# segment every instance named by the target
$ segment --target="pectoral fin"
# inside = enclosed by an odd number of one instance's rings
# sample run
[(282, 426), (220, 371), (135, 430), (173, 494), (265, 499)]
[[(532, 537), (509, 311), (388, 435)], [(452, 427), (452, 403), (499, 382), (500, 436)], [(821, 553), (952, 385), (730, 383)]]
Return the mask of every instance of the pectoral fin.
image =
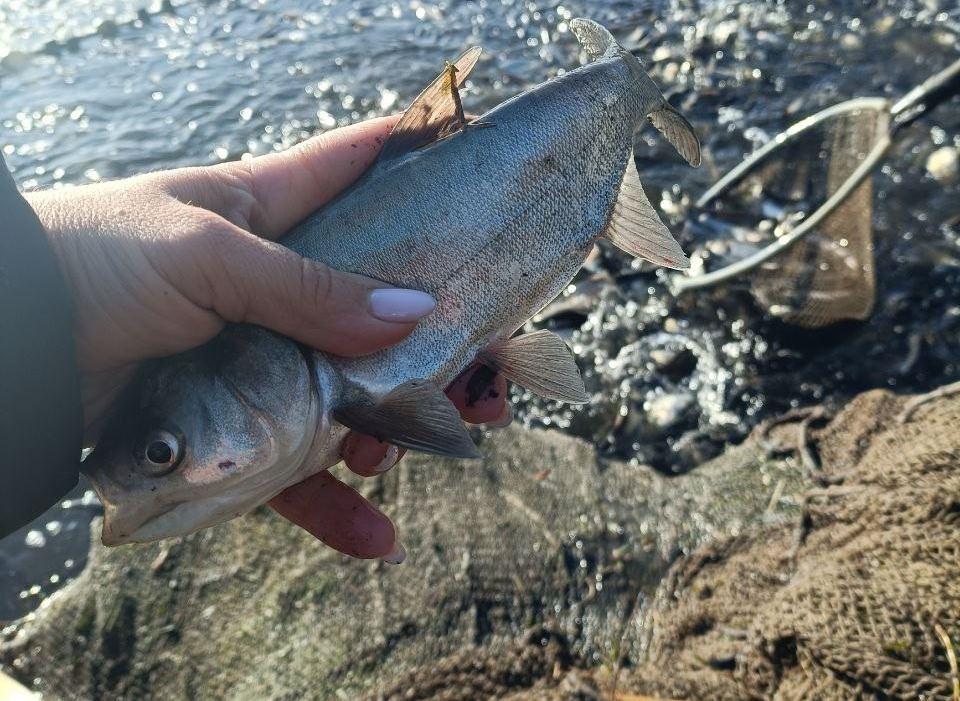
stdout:
[(427, 380), (411, 380), (397, 387), (377, 403), (346, 406), (333, 413), (337, 421), (350, 428), (398, 446), (439, 455), (464, 458), (478, 458), (479, 454), (466, 429), (455, 407), (441, 390)]
[(672, 234), (662, 222), (645, 194), (631, 152), (623, 180), (604, 235), (617, 247), (634, 256), (643, 258), (656, 264), (675, 269), (689, 269), (690, 263)]
[(395, 126), (383, 147), (380, 158), (385, 159), (395, 158), (453, 133), (464, 126), (465, 120), (458, 89), (466, 80), (481, 54), (481, 47), (473, 47), (465, 52), (453, 63), (448, 63), (440, 74), (413, 102)]
[(508, 379), (546, 398), (576, 404), (586, 403), (588, 399), (578, 368), (569, 349), (557, 335), (547, 330), (540, 330), (511, 338), (485, 351), (479, 360), (495, 369)]
[(701, 162), (701, 154), (699, 140), (693, 128), (685, 117), (665, 101), (662, 106), (649, 114), (648, 119), (655, 127), (691, 166), (698, 167)]

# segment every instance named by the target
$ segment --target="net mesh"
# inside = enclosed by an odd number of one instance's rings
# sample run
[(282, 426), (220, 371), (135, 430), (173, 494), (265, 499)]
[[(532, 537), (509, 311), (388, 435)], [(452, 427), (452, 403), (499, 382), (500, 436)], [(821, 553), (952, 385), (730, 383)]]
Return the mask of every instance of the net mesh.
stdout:
[[(800, 527), (784, 525), (709, 544), (673, 566), (636, 630), (642, 661), (616, 675), (604, 670), (561, 672), (545, 663), (537, 686), (503, 698), (528, 701), (699, 699), (849, 699), (853, 698), (954, 699), (959, 681), (949, 655), (960, 639), (960, 475), (958, 468), (960, 401), (956, 396), (930, 403), (903, 422), (903, 400), (885, 392), (872, 392), (858, 399), (814, 439), (823, 465), (830, 467), (824, 479), (838, 484), (809, 492)], [(461, 691), (422, 698), (473, 699), (461, 679), (479, 658), (466, 655), (445, 660), (461, 681), (447, 688)], [(394, 688), (389, 698), (415, 698), (419, 688), (413, 676)], [(500, 653), (500, 666), (531, 657), (530, 644)]]
[[(559, 670), (556, 662), (542, 664), (541, 676), (531, 689), (502, 696), (517, 701), (568, 701), (579, 700), (656, 701), (660, 699), (956, 699), (960, 694), (960, 675), (954, 663), (960, 642), (960, 483), (959, 399), (956, 395), (930, 403), (905, 421), (904, 400), (879, 390), (860, 397), (814, 439), (821, 461), (829, 468), (823, 479), (835, 485), (809, 491), (800, 525), (783, 525), (708, 544), (677, 563), (664, 580), (635, 632), (639, 663), (612, 674), (609, 668)], [(477, 652), (448, 658), (437, 673), (459, 681), (434, 696), (421, 696), (415, 674), (394, 687), (386, 698), (479, 699), (463, 681), (475, 669), (478, 677), (488, 678)], [(506, 668), (532, 656), (530, 643), (499, 652), (499, 667)]]
[(903, 401), (881, 391), (862, 396), (816, 439), (820, 456), (837, 485), (809, 493), (802, 530), (778, 527), (747, 538), (710, 545), (676, 567), (664, 583), (648, 616), (651, 661), (630, 672), (630, 687), (667, 697), (733, 699), (952, 698), (956, 681), (947, 646), (937, 629), (949, 636), (951, 647), (960, 639), (960, 472), (957, 461), (960, 454), (960, 400), (932, 402), (905, 423), (900, 420)]
[[(801, 133), (795, 140), (786, 142), (713, 205), (716, 210), (737, 222), (748, 245), (736, 249), (745, 254), (767, 245), (796, 228), (830, 198), (846, 182), (881, 138), (886, 138), (889, 116), (885, 110), (860, 109), (835, 116)], [(803, 328), (819, 328), (844, 320), (866, 320), (875, 303), (875, 278), (872, 229), (872, 183), (869, 176), (802, 239), (749, 274), (751, 291), (760, 305), (770, 313)]]
[[(770, 460), (753, 440), (686, 476), (668, 480), (620, 463), (597, 464), (588, 446), (555, 434), (515, 431), (488, 445), (483, 467), (410, 457), (392, 479), (377, 481), (377, 501), (389, 504), (411, 553), (401, 568), (343, 560), (264, 512), (173, 543), (94, 551), (84, 575), (3, 636), (0, 664), (51, 698), (340, 698), (469, 700), (483, 698), (522, 700), (745, 699), (950, 698), (954, 682), (947, 649), (960, 643), (960, 461), (960, 398), (955, 392), (916, 407), (902, 420), (905, 399), (880, 391), (863, 395), (823, 429), (809, 433), (829, 486), (809, 490), (784, 460)], [(771, 506), (792, 498), (805, 502), (800, 517), (772, 518)], [(669, 560), (688, 550), (666, 573)]]

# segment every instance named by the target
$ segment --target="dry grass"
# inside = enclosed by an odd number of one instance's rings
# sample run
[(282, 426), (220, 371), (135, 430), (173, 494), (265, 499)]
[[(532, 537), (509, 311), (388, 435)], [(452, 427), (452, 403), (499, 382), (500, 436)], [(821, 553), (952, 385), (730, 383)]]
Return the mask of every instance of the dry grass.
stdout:
[(952, 640), (943, 627), (935, 623), (934, 628), (935, 632), (945, 647), (951, 673), (953, 688), (953, 701), (960, 701), (960, 667), (958, 667), (958, 663)]

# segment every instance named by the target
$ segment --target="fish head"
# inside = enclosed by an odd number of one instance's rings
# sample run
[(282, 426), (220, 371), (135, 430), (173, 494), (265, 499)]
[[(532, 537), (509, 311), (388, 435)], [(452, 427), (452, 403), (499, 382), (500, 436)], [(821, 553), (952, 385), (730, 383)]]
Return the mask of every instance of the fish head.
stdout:
[(104, 506), (103, 543), (109, 546), (182, 535), (233, 518), (268, 500), (293, 481), (318, 430), (319, 399), (312, 380), (310, 358), (294, 342), (256, 327), (239, 326), (229, 328), (203, 347), (146, 365), (117, 406), (117, 411), (98, 445), (82, 464)]

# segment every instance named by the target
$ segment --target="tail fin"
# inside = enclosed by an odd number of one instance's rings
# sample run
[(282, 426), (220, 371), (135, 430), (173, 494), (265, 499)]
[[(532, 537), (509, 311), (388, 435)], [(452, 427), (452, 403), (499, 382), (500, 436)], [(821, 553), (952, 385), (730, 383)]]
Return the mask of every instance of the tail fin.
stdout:
[[(570, 21), (570, 28), (587, 54), (591, 61), (606, 58), (621, 57), (638, 80), (659, 91), (644, 69), (639, 59), (619, 45), (611, 33), (603, 26), (589, 19), (577, 18)], [(695, 132), (687, 120), (661, 96), (661, 104), (647, 115), (649, 120), (688, 163), (695, 167), (700, 166), (701, 158), (699, 141)]]

